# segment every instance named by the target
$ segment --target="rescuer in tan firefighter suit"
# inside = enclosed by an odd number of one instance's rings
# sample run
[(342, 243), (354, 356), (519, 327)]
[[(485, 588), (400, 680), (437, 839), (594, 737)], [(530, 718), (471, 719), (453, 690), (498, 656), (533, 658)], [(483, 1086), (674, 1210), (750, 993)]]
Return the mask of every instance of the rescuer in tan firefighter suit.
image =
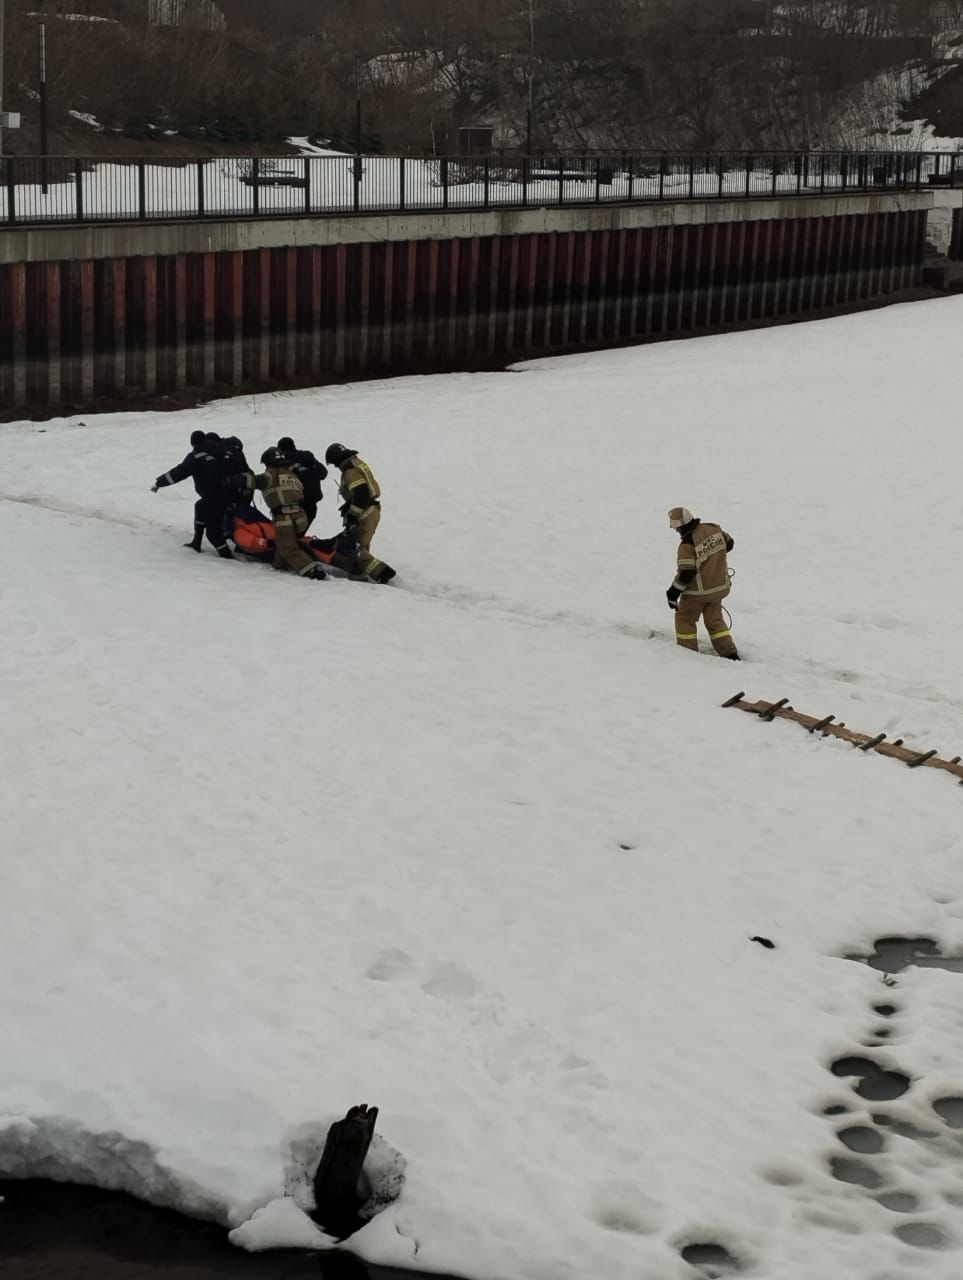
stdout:
[(260, 458), (266, 472), (258, 475), (247, 473), (237, 479), (245, 489), (261, 490), (276, 525), (274, 569), (286, 569), (304, 577), (319, 580), (327, 577), (322, 567), (308, 555), (297, 539), (307, 531), (308, 523), (303, 504), (304, 492), (301, 482), (289, 469), (285, 456), (276, 448), (268, 448)]
[(684, 507), (675, 507), (668, 512), (670, 527), (680, 534), (676, 577), (666, 593), (669, 606), (675, 613), (676, 644), (698, 652), (697, 622), (702, 618), (715, 651), (721, 656), (733, 660), (740, 659), (724, 615), (722, 602), (731, 590), (726, 554), (735, 546), (733, 538), (718, 525), (701, 521)]
[(346, 533), (354, 539), (358, 547), (354, 571), (357, 576), (366, 576), (377, 583), (386, 583), (395, 576), (395, 570), (374, 556), (370, 550), (371, 542), (380, 522), (381, 513), (380, 488), (369, 466), (358, 456), (356, 451), (338, 443), (332, 443), (327, 450), (324, 458), (328, 466), (337, 466), (341, 472), (340, 495), (342, 501), (341, 512)]

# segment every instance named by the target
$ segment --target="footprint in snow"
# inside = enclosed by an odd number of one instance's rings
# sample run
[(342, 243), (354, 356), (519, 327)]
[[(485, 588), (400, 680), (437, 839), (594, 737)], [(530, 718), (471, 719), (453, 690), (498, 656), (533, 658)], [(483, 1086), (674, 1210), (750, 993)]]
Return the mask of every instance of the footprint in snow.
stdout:
[(427, 979), (422, 984), (422, 989), (425, 994), (450, 1002), (467, 1001), (479, 992), (479, 986), (475, 978), (468, 972), (452, 962), (445, 962), (434, 967)]
[(648, 1235), (658, 1231), (663, 1227), (664, 1207), (638, 1185), (630, 1181), (611, 1180), (596, 1184), (591, 1193), (587, 1215), (599, 1226), (608, 1231), (637, 1235)]
[(402, 977), (411, 968), (412, 958), (409, 953), (399, 948), (391, 948), (382, 950), (367, 970), (365, 976), (374, 981), (387, 982)]
[(696, 1272), (708, 1280), (719, 1280), (723, 1277), (733, 1275), (743, 1270), (743, 1263), (723, 1245), (712, 1242), (700, 1242), (685, 1246), (680, 1251), (680, 1256)]

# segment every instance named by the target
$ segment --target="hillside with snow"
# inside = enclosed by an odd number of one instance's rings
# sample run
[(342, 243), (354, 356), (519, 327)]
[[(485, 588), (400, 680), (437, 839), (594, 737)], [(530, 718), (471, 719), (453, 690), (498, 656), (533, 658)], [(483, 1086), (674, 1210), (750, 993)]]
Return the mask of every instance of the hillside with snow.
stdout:
[[(813, 323), (527, 364), (509, 373), (411, 378), (219, 403), (178, 414), (126, 414), (1, 428), (0, 737), (0, 1174), (93, 1181), (224, 1223), (240, 1246), (326, 1242), (307, 1219), (309, 1176), (328, 1122), (361, 1100), (382, 1108), (368, 1173), (390, 1202), (347, 1246), (367, 1259), (490, 1280), (676, 1280), (724, 1273), (770, 1280), (956, 1280), (963, 1264), (963, 1166), (952, 1098), (963, 1096), (963, 976), (928, 966), (885, 975), (855, 960), (886, 935), (926, 936), (947, 954), (963, 953), (963, 790), (947, 773), (916, 769), (720, 705), (739, 690), (952, 756), (963, 751), (958, 574), (963, 457), (955, 382), (963, 301), (939, 300)], [(282, 434), (319, 453), (334, 439), (357, 448), (379, 476), (385, 508), (374, 548), (400, 571), (393, 586), (307, 581), (185, 550), (194, 496), (186, 486), (150, 493), (198, 427), (241, 436), (253, 460)], [(677, 551), (665, 511), (681, 503), (733, 534), (731, 617), (743, 664), (677, 650), (665, 598)], [(316, 529), (334, 531), (338, 505), (330, 480)]]

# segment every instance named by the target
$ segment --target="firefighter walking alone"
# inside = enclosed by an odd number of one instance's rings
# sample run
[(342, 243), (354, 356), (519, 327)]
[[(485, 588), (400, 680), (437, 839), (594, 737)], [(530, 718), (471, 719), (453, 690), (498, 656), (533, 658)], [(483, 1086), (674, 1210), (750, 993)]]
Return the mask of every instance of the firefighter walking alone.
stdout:
[(740, 660), (722, 605), (731, 588), (727, 558), (734, 545), (732, 537), (717, 524), (702, 521), (684, 507), (675, 507), (668, 512), (670, 527), (679, 533), (680, 543), (678, 550), (676, 576), (666, 593), (669, 606), (675, 613), (675, 628), (677, 645), (698, 652), (698, 620), (702, 618), (714, 649), (720, 656), (733, 660)]

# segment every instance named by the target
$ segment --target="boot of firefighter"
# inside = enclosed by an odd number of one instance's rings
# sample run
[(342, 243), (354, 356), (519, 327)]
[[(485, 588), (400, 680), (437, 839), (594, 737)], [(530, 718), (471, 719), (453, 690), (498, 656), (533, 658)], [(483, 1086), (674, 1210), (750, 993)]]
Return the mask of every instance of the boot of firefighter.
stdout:
[(371, 575), (372, 581), (379, 584), (388, 584), (396, 575), (396, 571), (386, 564), (382, 564), (381, 568)]
[(308, 579), (318, 581), (326, 579), (327, 575), (321, 565), (316, 563), (308, 566), (299, 571), (299, 575)]

